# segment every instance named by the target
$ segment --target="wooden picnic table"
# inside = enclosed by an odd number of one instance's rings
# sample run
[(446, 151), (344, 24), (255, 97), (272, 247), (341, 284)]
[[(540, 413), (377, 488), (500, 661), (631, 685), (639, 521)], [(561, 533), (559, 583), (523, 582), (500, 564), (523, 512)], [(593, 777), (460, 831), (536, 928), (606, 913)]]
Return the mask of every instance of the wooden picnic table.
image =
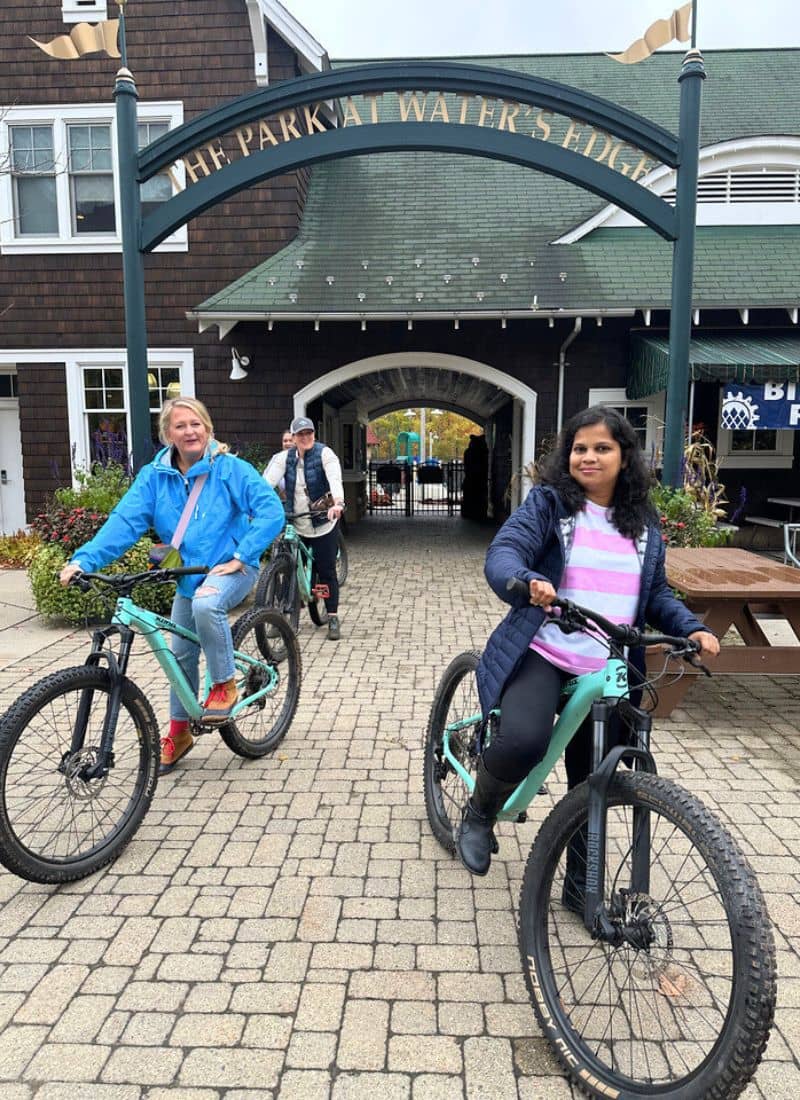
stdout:
[[(668, 548), (666, 559), (666, 570), (669, 583), (682, 597), (690, 609), (722, 639), (733, 626), (740, 635), (744, 645), (724, 645), (718, 658), (709, 665), (714, 676), (773, 675), (800, 675), (800, 573), (795, 569), (739, 548)], [(653, 714), (662, 718), (680, 704), (698, 673), (687, 666), (687, 674), (673, 686), (659, 689), (659, 705)], [(799, 642), (797, 646), (771, 645), (756, 616), (765, 613), (785, 619)], [(663, 655), (649, 653), (648, 669), (651, 673), (663, 666)]]

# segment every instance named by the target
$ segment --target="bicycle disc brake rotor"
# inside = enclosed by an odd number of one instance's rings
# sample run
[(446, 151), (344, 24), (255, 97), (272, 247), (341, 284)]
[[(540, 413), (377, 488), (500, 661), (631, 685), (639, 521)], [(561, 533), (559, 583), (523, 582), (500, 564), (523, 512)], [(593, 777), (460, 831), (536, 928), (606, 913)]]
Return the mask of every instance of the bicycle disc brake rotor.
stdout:
[(60, 763), (59, 770), (65, 777), (67, 787), (72, 797), (79, 801), (87, 802), (97, 797), (103, 790), (107, 776), (98, 777), (90, 780), (85, 779), (85, 772), (96, 765), (99, 751), (96, 746), (88, 746), (75, 753), (66, 753)]
[(685, 994), (688, 990), (688, 980), (685, 974), (676, 964), (673, 957), (674, 942), (671, 924), (661, 905), (650, 895), (623, 891), (620, 899), (623, 933), (626, 945), (635, 952), (631, 967), (631, 974), (637, 978), (652, 981), (654, 991), (672, 999)]

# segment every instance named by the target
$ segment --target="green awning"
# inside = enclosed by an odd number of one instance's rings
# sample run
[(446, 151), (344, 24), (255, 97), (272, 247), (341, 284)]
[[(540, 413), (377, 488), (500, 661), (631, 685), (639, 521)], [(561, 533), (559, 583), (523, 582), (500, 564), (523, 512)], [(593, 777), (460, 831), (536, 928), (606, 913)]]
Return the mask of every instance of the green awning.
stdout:
[[(800, 380), (800, 336), (760, 334), (744, 334), (733, 336), (698, 336), (690, 340), (689, 360), (690, 364), (689, 379), (695, 381), (737, 382), (743, 384), (760, 384), (773, 381)], [(635, 335), (632, 339), (631, 359), (626, 390), (629, 399), (641, 399), (666, 388), (669, 374), (669, 342), (667, 337)]]

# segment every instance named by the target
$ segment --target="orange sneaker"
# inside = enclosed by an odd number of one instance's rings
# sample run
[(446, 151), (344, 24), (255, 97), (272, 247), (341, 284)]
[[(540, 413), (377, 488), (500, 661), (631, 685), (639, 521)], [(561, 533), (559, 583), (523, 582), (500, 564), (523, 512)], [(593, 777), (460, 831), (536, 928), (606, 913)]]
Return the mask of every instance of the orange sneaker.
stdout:
[(180, 759), (188, 753), (193, 746), (194, 740), (189, 730), (188, 722), (180, 723), (173, 720), (170, 724), (170, 731), (168, 735), (161, 739), (161, 753), (159, 774), (164, 774), (170, 771)]
[(239, 698), (235, 678), (226, 682), (213, 685), (204, 704), (204, 723), (213, 725), (223, 723), (229, 718), (231, 709), (235, 706)]

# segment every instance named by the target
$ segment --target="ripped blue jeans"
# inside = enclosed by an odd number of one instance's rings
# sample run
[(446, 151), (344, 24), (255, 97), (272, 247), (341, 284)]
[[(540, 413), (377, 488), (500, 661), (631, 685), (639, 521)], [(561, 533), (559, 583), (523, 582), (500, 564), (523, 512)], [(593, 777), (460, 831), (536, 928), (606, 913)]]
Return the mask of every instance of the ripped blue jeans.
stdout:
[[(245, 599), (256, 581), (257, 569), (244, 565), (244, 571), (223, 575), (207, 575), (191, 599), (176, 594), (171, 611), (173, 621), (197, 634), (200, 640), (199, 646), (177, 635), (172, 635), (172, 651), (197, 696), (199, 686), (199, 659), (201, 647), (205, 656), (212, 683), (224, 683), (235, 675), (232, 636), (226, 613)], [(170, 691), (170, 718), (185, 721), (189, 717), (176, 694)]]

